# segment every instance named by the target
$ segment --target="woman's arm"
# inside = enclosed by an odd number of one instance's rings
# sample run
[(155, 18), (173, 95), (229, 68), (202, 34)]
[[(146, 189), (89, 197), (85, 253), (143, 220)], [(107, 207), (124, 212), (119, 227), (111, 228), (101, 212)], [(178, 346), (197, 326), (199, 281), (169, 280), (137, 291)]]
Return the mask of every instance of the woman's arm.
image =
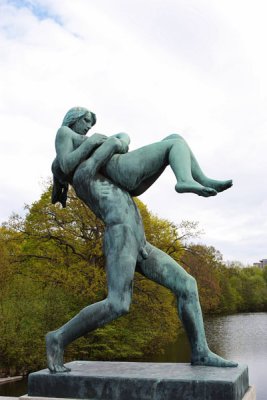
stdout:
[(66, 127), (61, 127), (57, 133), (56, 140), (56, 152), (60, 167), (65, 174), (68, 174), (74, 171), (77, 166), (83, 161), (89, 157), (93, 150), (101, 145), (106, 140), (106, 136), (99, 134), (94, 134), (86, 139), (79, 147), (74, 150), (73, 141), (73, 136), (74, 132), (70, 128)]

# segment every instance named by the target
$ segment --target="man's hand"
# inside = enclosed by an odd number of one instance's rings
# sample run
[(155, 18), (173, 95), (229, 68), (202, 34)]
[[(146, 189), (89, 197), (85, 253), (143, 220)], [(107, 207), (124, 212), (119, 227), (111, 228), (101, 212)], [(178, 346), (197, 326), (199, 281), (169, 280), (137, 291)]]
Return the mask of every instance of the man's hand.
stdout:
[(118, 137), (113, 136), (111, 137), (109, 137), (107, 141), (110, 145), (110, 148), (113, 149), (115, 154), (123, 154), (128, 152), (128, 144), (125, 140), (117, 138)]
[(92, 145), (98, 146), (104, 143), (108, 138), (107, 136), (102, 134), (96, 133), (95, 133), (89, 137), (88, 138), (88, 139)]
[(112, 136), (116, 138), (120, 141), (120, 145), (118, 145), (118, 148), (117, 153), (123, 154), (128, 152), (129, 149), (130, 139), (129, 135), (125, 133), (121, 132), (122, 133), (118, 133), (115, 135)]
[(120, 139), (118, 140), (120, 140), (120, 144), (118, 153), (123, 154), (128, 152), (129, 148), (128, 143), (127, 144), (124, 140)]

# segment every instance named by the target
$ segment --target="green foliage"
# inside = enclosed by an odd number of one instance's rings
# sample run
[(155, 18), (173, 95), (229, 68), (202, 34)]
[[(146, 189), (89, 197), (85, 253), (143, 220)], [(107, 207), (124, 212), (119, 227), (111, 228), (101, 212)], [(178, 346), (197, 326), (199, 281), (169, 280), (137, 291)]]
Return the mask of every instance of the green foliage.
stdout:
[(182, 259), (182, 263), (189, 273), (196, 278), (198, 284), (200, 301), (203, 311), (207, 313), (216, 312), (220, 302), (221, 289), (219, 281), (219, 271), (222, 266), (222, 255), (214, 248), (201, 245), (190, 245)]
[(182, 262), (186, 269), (197, 279), (199, 290), (202, 308), (205, 313), (229, 313), (251, 311), (267, 311), (267, 274), (266, 269), (262, 270), (256, 267), (244, 268), (241, 263), (236, 262), (226, 266), (223, 262), (222, 256), (216, 249), (202, 245), (190, 245), (182, 258)]
[(18, 373), (23, 373), (36, 368), (44, 367), (44, 336), (47, 331), (55, 323), (63, 323), (67, 313), (71, 311), (72, 300), (69, 295), (54, 287), (53, 294), (50, 287), (44, 287), (38, 282), (34, 282), (31, 278), (19, 275), (14, 275), (13, 279), (9, 282), (5, 297), (1, 297), (0, 304), (1, 313), (0, 316), (0, 358), (1, 362), (0, 367), (10, 373), (10, 369)]
[(267, 293), (266, 283), (264, 279), (262, 270), (258, 268), (253, 267), (240, 271), (239, 274), (241, 279), (240, 290), (243, 300), (240, 309), (246, 311), (254, 311), (255, 307), (258, 310), (262, 310), (266, 309), (266, 305)]
[(263, 270), (263, 277), (267, 285), (267, 266), (265, 266)]
[(135, 198), (135, 201), (140, 211), (142, 218), (145, 230), (146, 238), (148, 242), (159, 248), (163, 251), (172, 256), (176, 261), (180, 260), (184, 250), (182, 242), (178, 232), (179, 228), (177, 225), (167, 220), (158, 217), (149, 212), (146, 206), (139, 199)]

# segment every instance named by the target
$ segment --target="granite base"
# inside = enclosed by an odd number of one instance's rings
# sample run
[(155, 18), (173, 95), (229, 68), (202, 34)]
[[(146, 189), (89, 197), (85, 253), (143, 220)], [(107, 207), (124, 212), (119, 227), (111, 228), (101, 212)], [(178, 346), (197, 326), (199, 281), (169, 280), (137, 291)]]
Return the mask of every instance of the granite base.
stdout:
[(43, 397), (103, 400), (238, 400), (242, 400), (248, 390), (248, 368), (244, 364), (234, 368), (224, 368), (193, 366), (189, 364), (173, 363), (142, 363), (120, 362), (98, 362), (76, 361), (66, 364), (72, 370), (67, 373), (52, 374), (46, 369), (30, 374), (28, 381), (28, 397)]

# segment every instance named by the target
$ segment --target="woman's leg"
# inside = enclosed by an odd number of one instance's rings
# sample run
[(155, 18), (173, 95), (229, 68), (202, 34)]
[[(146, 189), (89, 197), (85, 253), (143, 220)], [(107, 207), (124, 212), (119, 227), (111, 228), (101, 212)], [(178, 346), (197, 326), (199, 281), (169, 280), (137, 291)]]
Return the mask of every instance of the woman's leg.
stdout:
[(194, 278), (187, 273), (184, 269), (165, 253), (148, 243), (146, 247), (148, 255), (146, 259), (138, 263), (138, 270), (148, 278), (170, 289), (177, 296), (178, 310), (179, 315), (187, 334), (191, 347), (192, 354), (191, 361), (193, 365), (203, 365), (221, 367), (236, 367), (237, 363), (226, 360), (211, 352), (208, 346), (206, 339), (201, 308), (199, 302), (197, 286)]
[(217, 194), (215, 187), (220, 191), (227, 189), (231, 186), (232, 181), (221, 182), (212, 180), (205, 177), (188, 145), (181, 136), (174, 134), (164, 139), (163, 141), (148, 145), (133, 151), (123, 154), (114, 154), (114, 150), (112, 144), (112, 140), (108, 140), (101, 145), (81, 166), (87, 169), (93, 176), (99, 168), (102, 168), (103, 173), (115, 183), (133, 195), (139, 195), (145, 192), (158, 178), (167, 166), (170, 165), (176, 177), (177, 181), (175, 188), (178, 193), (191, 192), (206, 197), (213, 196)]
[(218, 192), (224, 191), (232, 186), (232, 180), (228, 180), (222, 181), (216, 180), (209, 178), (205, 175), (200, 167), (198, 162), (192, 151), (186, 141), (178, 134), (173, 134), (171, 135), (170, 135), (166, 138), (163, 140), (178, 139), (184, 141), (185, 145), (187, 147), (190, 154), (191, 164), (191, 172), (194, 179), (194, 180), (198, 182), (204, 186), (209, 187), (214, 189)]
[(106, 324), (128, 312), (130, 306), (132, 294), (132, 285), (138, 251), (136, 241), (131, 229), (128, 225), (118, 224), (106, 228), (104, 247), (106, 259), (106, 265), (108, 285), (108, 297), (104, 300), (88, 306), (83, 309), (73, 318), (57, 330), (48, 333), (46, 337), (46, 343), (48, 367), (52, 373), (60, 372), (66, 372), (70, 370), (64, 366), (63, 361), (64, 350), (66, 346), (78, 338)]
[(183, 139), (175, 137), (176, 138), (167, 138), (163, 141), (148, 145), (133, 151), (123, 154), (113, 156), (106, 164), (104, 168), (104, 173), (117, 184), (132, 194), (141, 194), (154, 182), (163, 171), (167, 165), (170, 165), (177, 179), (177, 183), (175, 187), (176, 191), (181, 193), (186, 192), (192, 192), (205, 197), (217, 195), (216, 190), (206, 187), (194, 180), (191, 169), (191, 155), (189, 147)]

